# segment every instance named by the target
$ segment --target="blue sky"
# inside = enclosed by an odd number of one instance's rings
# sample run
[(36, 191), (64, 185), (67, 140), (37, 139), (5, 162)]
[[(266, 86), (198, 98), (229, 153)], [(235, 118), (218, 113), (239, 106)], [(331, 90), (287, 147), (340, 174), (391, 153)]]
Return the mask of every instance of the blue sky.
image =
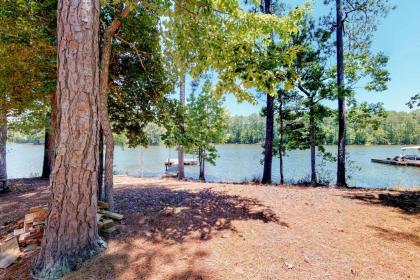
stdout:
[[(373, 48), (374, 51), (382, 51), (390, 58), (388, 66), (391, 76), (391, 80), (388, 85), (388, 90), (384, 92), (366, 92), (363, 90), (359, 90), (356, 95), (358, 101), (376, 102), (380, 102), (384, 103), (384, 107), (389, 110), (405, 111), (409, 110), (405, 104), (411, 96), (420, 91), (420, 0), (391, 0), (393, 4), (397, 6), (396, 10), (391, 11), (387, 18), (383, 19), (374, 37)], [(226, 106), (231, 114), (248, 115), (254, 113), (259, 112), (264, 101), (262, 99), (259, 105), (254, 106), (246, 103), (238, 104), (233, 96), (229, 95), (226, 98)], [(317, 3), (314, 8), (314, 15), (321, 14), (327, 10), (322, 4), (323, 0), (316, 0)], [(303, 0), (292, 0), (288, 2), (294, 4), (303, 2)]]

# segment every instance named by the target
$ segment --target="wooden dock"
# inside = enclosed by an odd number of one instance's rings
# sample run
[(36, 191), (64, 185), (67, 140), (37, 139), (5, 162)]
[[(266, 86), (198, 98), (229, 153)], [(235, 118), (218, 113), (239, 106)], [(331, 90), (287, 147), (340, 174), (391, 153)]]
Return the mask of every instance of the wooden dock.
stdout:
[[(178, 165), (178, 159), (170, 159), (166, 160), (164, 164), (168, 167), (168, 166), (177, 165)], [(184, 165), (197, 165), (197, 160), (191, 159), (184, 159)]]
[(372, 162), (386, 164), (401, 166), (407, 166), (420, 167), (420, 161), (416, 160), (411, 160), (399, 161), (388, 159), (371, 159)]

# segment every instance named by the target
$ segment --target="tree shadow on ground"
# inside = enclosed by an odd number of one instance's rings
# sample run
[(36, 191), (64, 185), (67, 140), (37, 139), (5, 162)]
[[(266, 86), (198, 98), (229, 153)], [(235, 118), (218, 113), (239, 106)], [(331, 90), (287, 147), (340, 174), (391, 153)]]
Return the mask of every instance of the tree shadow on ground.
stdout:
[(396, 242), (400, 242), (404, 241), (409, 242), (418, 247), (420, 247), (420, 238), (418, 235), (411, 233), (400, 231), (393, 229), (389, 229), (381, 227), (375, 226), (368, 226), (368, 227), (377, 231), (379, 237), (380, 237), (387, 240)]
[(363, 201), (367, 203), (397, 208), (401, 210), (407, 214), (420, 214), (420, 191), (408, 191), (406, 192), (399, 192), (394, 194), (390, 193), (380, 193), (377, 195), (369, 193), (359, 193), (361, 192), (353, 193), (347, 193), (343, 196), (346, 198), (358, 200)]
[(75, 272), (64, 279), (140, 279), (201, 280), (217, 278), (212, 270), (211, 266), (203, 266), (203, 261), (211, 253), (197, 246), (201, 242), (205, 242), (218, 235), (228, 232), (239, 235), (234, 226), (234, 221), (245, 221), (252, 220), (264, 223), (275, 223), (281, 226), (288, 227), (272, 210), (256, 200), (200, 188), (196, 190), (179, 190), (158, 186), (141, 187), (128, 185), (123, 187), (119, 186), (115, 191), (116, 212), (124, 214), (123, 226), (120, 232), (109, 239), (109, 248), (99, 256), (86, 262)]
[(129, 242), (119, 242), (113, 244), (110, 252), (106, 252), (81, 264), (77, 270), (65, 276), (62, 280), (95, 279), (158, 279), (183, 280), (202, 280), (211, 279), (212, 271), (205, 269), (199, 267), (198, 262), (208, 253), (195, 254), (187, 259), (182, 261), (182, 265), (180, 265), (182, 252), (180, 250), (174, 251), (168, 251), (166, 247), (150, 248), (143, 250), (137, 248)]
[(229, 195), (223, 192), (216, 192), (208, 189), (195, 191), (175, 190), (163, 187), (154, 187), (138, 188), (134, 187), (117, 189), (115, 193), (116, 211), (125, 214), (126, 225), (134, 235), (139, 235), (147, 240), (159, 242), (163, 240), (182, 242), (187, 238), (207, 240), (224, 230), (236, 231), (232, 223), (234, 221), (258, 220), (264, 223), (272, 222), (288, 228), (288, 223), (280, 221), (279, 217), (270, 209), (255, 199)]

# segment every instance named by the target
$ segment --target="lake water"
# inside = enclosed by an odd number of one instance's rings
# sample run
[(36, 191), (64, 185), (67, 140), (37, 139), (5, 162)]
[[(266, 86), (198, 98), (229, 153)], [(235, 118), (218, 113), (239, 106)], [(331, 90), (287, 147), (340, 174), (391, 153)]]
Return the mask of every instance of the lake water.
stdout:
[[(373, 163), (369, 160), (373, 158), (381, 158), (392, 157), (401, 153), (399, 146), (348, 146), (348, 157), (351, 161), (348, 166), (348, 172), (350, 176), (349, 185), (363, 187), (406, 187), (411, 188), (420, 186), (420, 168), (414, 167), (403, 167)], [(262, 176), (262, 166), (259, 162), (262, 158), (262, 150), (260, 145), (218, 145), (220, 155), (215, 166), (206, 164), (206, 177), (208, 181), (222, 181), (237, 182)], [(114, 172), (118, 174), (124, 174), (136, 176), (159, 176), (165, 173), (164, 161), (170, 158), (176, 158), (177, 154), (175, 150), (160, 146), (152, 146), (146, 149), (137, 148), (133, 149), (116, 147), (115, 151)], [(15, 178), (39, 176), (41, 172), (43, 156), (43, 146), (39, 145), (8, 143), (7, 154), (8, 174), (10, 178)], [(310, 172), (309, 151), (291, 151), (285, 159), (285, 181), (294, 182), (309, 178)], [(318, 177), (335, 182), (336, 163), (318, 161), (319, 165)], [(198, 166), (185, 166), (186, 177), (198, 178)], [(273, 181), (279, 182), (279, 165), (278, 158), (273, 159)], [(336, 146), (326, 146), (327, 151), (336, 153)]]

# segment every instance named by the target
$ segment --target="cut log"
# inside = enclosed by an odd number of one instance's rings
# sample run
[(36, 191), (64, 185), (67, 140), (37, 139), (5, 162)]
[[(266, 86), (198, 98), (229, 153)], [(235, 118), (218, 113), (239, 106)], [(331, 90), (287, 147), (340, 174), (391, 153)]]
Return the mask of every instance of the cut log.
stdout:
[(102, 231), (102, 232), (107, 234), (111, 234), (118, 230), (119, 228), (116, 226), (115, 226), (108, 228), (100, 230)]
[(110, 228), (114, 226), (114, 221), (112, 219), (108, 219), (106, 220), (102, 220), (98, 222), (98, 227), (101, 229), (105, 229)]
[(105, 217), (120, 221), (121, 220), (123, 219), (123, 215), (108, 211), (104, 210), (99, 210), (98, 212), (101, 214)]
[(109, 209), (109, 204), (105, 202), (99, 201), (98, 202), (98, 208), (101, 209)]
[(36, 212), (30, 213), (25, 215), (25, 219), (24, 222), (27, 223), (32, 223), (35, 221), (39, 222), (44, 221), (45, 221), (47, 217), (47, 213), (46, 210), (41, 210)]
[(25, 219), (23, 218), (19, 220), (18, 220), (14, 227), (15, 229), (19, 229), (24, 227), (24, 221)]
[(15, 229), (13, 233), (15, 235), (13, 236), (18, 236), (24, 233), (25, 233), (25, 229), (23, 228), (19, 229)]
[(29, 211), (29, 213), (33, 213), (41, 211), (45, 211), (45, 212), (47, 211), (47, 207), (45, 206), (37, 206), (35, 207), (31, 207)]
[(0, 268), (2, 269), (6, 268), (16, 261), (20, 255), (20, 251), (16, 236), (15, 238), (10, 239), (2, 244), (0, 246)]

